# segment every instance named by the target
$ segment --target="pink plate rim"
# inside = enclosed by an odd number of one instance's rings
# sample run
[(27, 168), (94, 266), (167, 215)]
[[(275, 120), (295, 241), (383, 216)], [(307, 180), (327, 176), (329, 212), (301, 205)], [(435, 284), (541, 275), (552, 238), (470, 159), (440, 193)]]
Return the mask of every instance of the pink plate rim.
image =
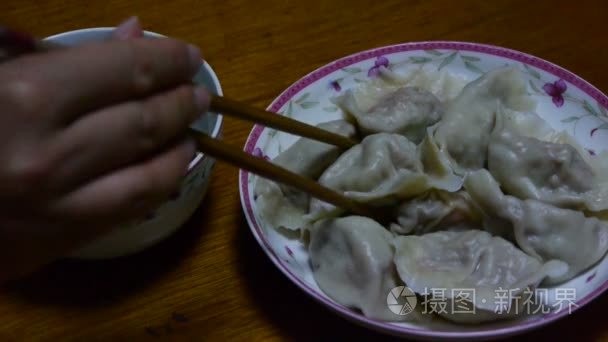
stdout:
[[(315, 70), (294, 83), (276, 98), (267, 109), (276, 113), (282, 106), (299, 93), (302, 89), (335, 71), (359, 62), (384, 55), (402, 52), (433, 49), (444, 49), (476, 52), (506, 58), (539, 68), (576, 86), (603, 106), (608, 108), (608, 97), (595, 87), (583, 79), (569, 71), (548, 61), (519, 51), (486, 44), (451, 41), (426, 41), (397, 44), (376, 48), (356, 53), (337, 60)], [(458, 332), (436, 331), (398, 326), (386, 322), (369, 319), (352, 310), (327, 299), (291, 272), (280, 257), (273, 250), (254, 217), (248, 186), (249, 171), (239, 170), (239, 185), (243, 209), (253, 234), (273, 262), (288, 278), (309, 295), (333, 310), (349, 319), (359, 322), (372, 329), (393, 335), (414, 336), (425, 338), (461, 339), (474, 338), (495, 338), (518, 334), (540, 327), (568, 315), (568, 310), (553, 312), (534, 320), (503, 328), (492, 328), (469, 332)], [(251, 154), (265, 127), (256, 124), (252, 130), (245, 145), (245, 151)], [(574, 311), (596, 298), (608, 288), (608, 280), (587, 296), (577, 301)]]

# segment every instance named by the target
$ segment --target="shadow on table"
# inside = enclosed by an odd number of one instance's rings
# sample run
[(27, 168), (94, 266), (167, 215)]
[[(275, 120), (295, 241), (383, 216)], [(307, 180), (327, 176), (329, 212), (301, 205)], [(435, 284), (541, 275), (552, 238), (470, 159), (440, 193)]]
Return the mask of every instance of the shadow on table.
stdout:
[[(281, 330), (284, 338), (291, 340), (339, 340), (350, 338), (357, 340), (402, 340), (383, 335), (359, 326), (344, 319), (331, 312), (308, 296), (279, 271), (262, 250), (250, 232), (245, 217), (241, 213), (240, 228), (236, 233), (235, 247), (240, 253), (239, 259), (240, 271), (243, 276), (249, 295), (263, 314)], [(604, 295), (595, 301), (580, 309), (570, 317), (566, 317), (554, 323), (527, 334), (513, 337), (519, 341), (566, 340), (596, 340), (606, 328), (603, 309), (608, 308), (608, 295)]]
[(55, 305), (82, 307), (92, 307), (106, 305), (120, 300), (144, 288), (175, 268), (184, 257), (188, 255), (204, 236), (204, 219), (209, 213), (210, 202), (214, 199), (212, 195), (208, 194), (198, 209), (188, 221), (174, 235), (142, 252), (129, 256), (109, 260), (95, 261), (65, 260), (57, 262), (28, 277), (9, 284), (5, 287), (14, 295), (22, 297), (26, 300)]

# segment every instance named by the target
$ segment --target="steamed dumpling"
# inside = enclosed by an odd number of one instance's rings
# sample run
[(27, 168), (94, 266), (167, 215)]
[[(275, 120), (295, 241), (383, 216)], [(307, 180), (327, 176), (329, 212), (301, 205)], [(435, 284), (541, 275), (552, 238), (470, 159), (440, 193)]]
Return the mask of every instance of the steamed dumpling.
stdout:
[[(475, 313), (452, 313), (442, 314), (445, 318), (458, 322), (474, 323), (498, 319), (505, 316), (505, 313), (517, 314), (517, 306), (513, 307), (513, 302), (498, 303), (505, 306), (497, 309), (495, 298), (497, 290), (511, 290), (514, 297), (522, 294), (526, 288), (535, 287), (548, 275), (560, 275), (567, 268), (563, 263), (555, 261), (544, 263), (525, 254), (511, 243), (499, 237), (494, 237), (486, 232), (474, 229), (465, 231), (442, 231), (419, 236), (400, 236), (395, 238), (394, 242), (396, 249), (394, 260), (400, 277), (415, 293), (427, 295), (434, 295), (433, 289), (439, 290), (444, 297), (437, 300), (456, 300), (452, 296), (458, 294), (457, 289), (475, 289), (473, 298), (469, 297), (467, 308), (475, 307)], [(495, 313), (499, 310), (504, 314)]]
[(390, 243), (392, 235), (376, 222), (366, 217), (351, 216), (342, 218), (322, 220), (314, 224), (310, 230), (309, 252), (313, 274), (318, 285), (327, 295), (339, 303), (348, 307), (360, 309), (366, 317), (389, 321), (397, 321), (421, 319), (422, 315), (417, 310), (405, 315), (398, 315), (391, 312), (388, 308), (386, 299), (391, 289), (401, 285), (395, 271), (393, 260), (393, 248)]
[(476, 80), (468, 84), (457, 98), (447, 105), (446, 112), (443, 119), (438, 125), (435, 136), (442, 151), (447, 154), (452, 161), (457, 172), (463, 174), (468, 170), (476, 170), (484, 167), (487, 156), (487, 151), (490, 135), (499, 106), (504, 106), (515, 111), (528, 111), (534, 109), (534, 103), (527, 94), (526, 83), (518, 70), (514, 68), (505, 68), (488, 72)]
[(427, 127), (433, 125), (441, 119), (443, 112), (442, 104), (433, 94), (416, 87), (404, 87), (383, 96), (370, 109), (361, 109), (352, 91), (347, 92), (336, 100), (336, 103), (342, 107), (346, 113), (354, 118), (362, 134), (366, 135), (378, 133), (395, 133), (402, 134), (414, 143), (419, 143), (425, 135)]
[[(397, 200), (396, 195), (401, 191), (415, 195), (421, 193), (428, 188), (428, 183), (422, 173), (423, 167), (416, 154), (416, 146), (403, 136), (394, 134), (381, 133), (368, 136), (359, 144), (346, 151), (323, 173), (319, 179), (320, 184), (343, 193), (347, 196), (371, 202), (376, 201), (381, 204), (393, 203)], [(310, 207), (311, 220), (336, 211), (336, 207), (316, 199), (312, 199)]]
[(405, 137), (395, 134), (381, 133), (366, 137), (360, 144), (353, 147), (340, 156), (320, 177), (319, 183), (334, 189), (354, 195), (359, 198), (368, 197), (372, 198), (379, 197), (393, 192), (397, 187), (411, 176), (423, 173), (423, 166), (417, 155), (417, 147)]
[(480, 225), (481, 221), (481, 216), (477, 209), (472, 203), (470, 198), (467, 193), (463, 191), (454, 193), (438, 190), (431, 190), (423, 195), (408, 201), (404, 201), (397, 209), (398, 215), (396, 223), (391, 224), (390, 228), (393, 233), (400, 234), (414, 234), (418, 235), (450, 228), (455, 229), (475, 223)]
[[(314, 140), (302, 137), (272, 160), (274, 164), (281, 166), (295, 173), (308, 177), (316, 179), (320, 176), (322, 172), (338, 158), (342, 151), (338, 147)], [(316, 127), (351, 138), (356, 137), (356, 129), (352, 124), (344, 120), (336, 120), (318, 124)]]
[[(254, 192), (256, 199), (256, 206), (265, 221), (273, 227), (281, 227), (292, 230), (297, 230), (306, 224), (304, 217), (308, 211), (310, 200), (309, 195), (291, 187), (276, 183), (258, 176)], [(276, 157), (272, 162), (298, 174), (316, 179), (332, 163), (340, 156), (340, 149), (334, 146), (306, 138), (301, 138)], [(317, 127), (348, 137), (355, 137), (355, 127), (342, 119), (319, 124)]]
[(535, 113), (533, 112), (521, 112), (512, 110), (501, 105), (498, 109), (498, 114), (500, 115), (501, 125), (507, 130), (514, 132), (525, 137), (534, 138), (548, 142), (551, 137), (556, 135), (556, 131), (544, 120)]
[(505, 126), (502, 116), (498, 116), (496, 126), (492, 133), (488, 150), (488, 168), (490, 172), (502, 186), (507, 193), (523, 199), (534, 199), (559, 206), (575, 208), (580, 207), (582, 194), (593, 188), (595, 174), (592, 169), (573, 146), (566, 144), (547, 142), (517, 134), (514, 130)]
[(522, 199), (533, 199), (558, 206), (595, 212), (608, 209), (608, 157), (605, 152), (595, 157), (590, 157), (579, 144), (565, 132), (556, 132), (549, 128), (533, 123), (537, 120), (522, 120), (513, 115), (498, 115), (496, 125), (492, 133), (488, 150), (488, 169), (505, 190), (508, 193)]
[(273, 227), (278, 228), (284, 228), (290, 230), (297, 230), (303, 227), (307, 222), (303, 216), (307, 213), (310, 200), (309, 195), (291, 187), (284, 186), (264, 178), (258, 177), (256, 185), (254, 189), (254, 195), (256, 199), (256, 205), (259, 212), (264, 221)]
[(450, 162), (448, 158), (441, 151), (433, 135), (433, 129), (431, 126), (427, 131), (426, 135), (418, 147), (418, 157), (422, 163), (424, 172), (435, 180), (445, 184), (436, 186), (449, 191), (455, 191), (461, 188), (463, 179), (455, 174)]
[(445, 70), (437, 70), (436, 67), (428, 66), (417, 66), (412, 68), (412, 65), (407, 63), (403, 65), (394, 64), (389, 68), (380, 68), (379, 72), (381, 82), (376, 82), (381, 84), (371, 88), (390, 88), (390, 85), (416, 87), (422, 89), (431, 93), (443, 102), (456, 98), (468, 81), (460, 75), (449, 72)]
[(559, 277), (551, 277), (550, 282), (560, 282), (569, 280), (595, 264), (602, 259), (608, 250), (608, 225), (594, 217), (586, 217), (582, 212), (569, 209), (560, 208), (535, 200), (520, 200), (514, 197), (503, 195), (499, 185), (486, 170), (479, 170), (468, 175), (465, 181), (465, 187), (474, 201), (487, 215), (509, 223), (513, 230), (513, 236), (519, 247), (528, 254), (544, 261), (555, 259), (565, 262), (568, 266), (569, 271)]
[[(460, 179), (451, 178), (449, 170), (438, 160), (433, 162), (432, 157), (422, 159), (419, 155), (417, 146), (402, 135), (383, 133), (368, 136), (359, 144), (353, 147), (340, 156), (319, 178), (319, 183), (325, 186), (343, 193), (347, 196), (355, 199), (381, 205), (395, 205), (401, 200), (417, 196), (434, 187), (455, 191), (462, 185)], [(328, 213), (337, 214), (334, 207), (314, 198), (311, 202), (311, 218), (315, 219)], [(437, 175), (441, 178), (436, 178), (429, 175)], [(424, 167), (435, 168), (433, 171)]]
[(578, 154), (592, 170), (593, 174), (592, 182), (593, 184), (590, 190), (581, 195), (577, 201), (579, 209), (587, 211), (591, 214), (599, 217), (604, 215), (608, 209), (608, 151), (601, 151), (598, 155), (592, 156), (572, 137), (565, 132), (560, 132), (548, 137), (548, 141), (560, 144), (566, 144), (573, 147), (578, 153)]

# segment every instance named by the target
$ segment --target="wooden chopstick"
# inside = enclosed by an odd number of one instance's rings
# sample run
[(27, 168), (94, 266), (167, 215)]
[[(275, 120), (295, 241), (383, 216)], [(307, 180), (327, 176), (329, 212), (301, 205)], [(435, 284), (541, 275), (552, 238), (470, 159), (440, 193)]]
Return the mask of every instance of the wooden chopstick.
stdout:
[(243, 103), (218, 96), (211, 96), (210, 107), (211, 111), (234, 117), (252, 122), (261, 124), (281, 131), (316, 140), (342, 148), (347, 149), (357, 144), (357, 142), (349, 138), (287, 117), (249, 106)]
[(326, 202), (360, 215), (373, 217), (377, 217), (381, 210), (373, 207), (353, 200), (331, 189), (324, 187), (312, 179), (299, 175), (265, 160), (254, 156), (242, 151), (238, 148), (232, 147), (212, 138), (206, 134), (192, 129), (190, 133), (194, 138), (200, 151), (212, 157), (222, 160), (242, 169), (246, 170), (263, 177), (274, 181), (294, 187)]

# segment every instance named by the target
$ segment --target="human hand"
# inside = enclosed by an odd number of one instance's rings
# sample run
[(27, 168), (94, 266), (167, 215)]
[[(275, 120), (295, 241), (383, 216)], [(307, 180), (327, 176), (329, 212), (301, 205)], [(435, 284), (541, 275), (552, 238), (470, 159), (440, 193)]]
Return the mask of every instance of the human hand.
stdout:
[(84, 46), (25, 56), (0, 64), (0, 208), (0, 280), (32, 269), (67, 253), (124, 222), (137, 218), (158, 206), (177, 188), (195, 152), (194, 143), (185, 137), (189, 125), (208, 109), (208, 96), (205, 90), (191, 85), (190, 80), (202, 62), (198, 48), (170, 39), (126, 39), (140, 36), (139, 24), (130, 20), (117, 30), (112, 41), (88, 44)]

